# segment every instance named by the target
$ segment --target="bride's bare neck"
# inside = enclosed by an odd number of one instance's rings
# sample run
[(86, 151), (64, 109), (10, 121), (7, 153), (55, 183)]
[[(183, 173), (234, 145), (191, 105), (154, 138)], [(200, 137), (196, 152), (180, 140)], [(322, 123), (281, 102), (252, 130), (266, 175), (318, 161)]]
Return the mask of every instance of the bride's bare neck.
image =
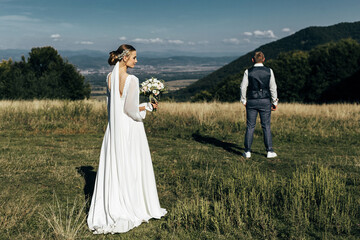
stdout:
[(122, 61), (119, 65), (119, 72), (120, 76), (126, 76), (128, 75), (127, 71), (127, 67), (125, 63)]

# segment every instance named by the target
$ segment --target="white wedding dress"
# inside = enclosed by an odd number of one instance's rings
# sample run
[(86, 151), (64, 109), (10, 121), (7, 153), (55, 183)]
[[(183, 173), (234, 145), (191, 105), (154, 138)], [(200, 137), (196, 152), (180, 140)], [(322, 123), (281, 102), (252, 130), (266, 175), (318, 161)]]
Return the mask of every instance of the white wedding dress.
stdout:
[(89, 227), (95, 234), (118, 233), (126, 232), (136, 227), (152, 218), (160, 218), (166, 214), (166, 210), (160, 207), (150, 152), (142, 119), (145, 119), (146, 111), (139, 111), (139, 85), (138, 78), (133, 75), (129, 75), (126, 80), (121, 97), (119, 87), (119, 63), (117, 63), (114, 68), (111, 74), (111, 91), (108, 90), (108, 125), (103, 140), (94, 191), (88, 215), (87, 222)]

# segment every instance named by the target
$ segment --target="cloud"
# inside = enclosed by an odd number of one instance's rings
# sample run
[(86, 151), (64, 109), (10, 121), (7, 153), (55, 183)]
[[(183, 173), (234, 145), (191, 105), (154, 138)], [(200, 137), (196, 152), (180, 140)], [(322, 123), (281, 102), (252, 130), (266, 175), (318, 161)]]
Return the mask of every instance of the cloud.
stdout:
[(185, 43), (181, 40), (168, 40), (168, 43), (172, 44), (176, 44), (179, 45)]
[(57, 34), (53, 34), (50, 36), (53, 40), (54, 41), (61, 41), (61, 35), (56, 33)]
[(60, 34), (52, 34), (50, 37), (54, 39), (60, 38), (61, 37)]
[(246, 41), (244, 42), (250, 43), (251, 42), (250, 39), (246, 38), (242, 40)]
[(76, 44), (87, 45), (92, 45), (95, 43), (91, 41), (77, 41)]
[(262, 38), (277, 38), (274, 34), (272, 30), (267, 30), (263, 31), (257, 30), (253, 32), (255, 37)]
[[(54, 41), (60, 41), (60, 38), (52, 38), (51, 36), (55, 29), (59, 31), (65, 32), (67, 29), (75, 27), (73, 25), (65, 22), (57, 22), (53, 23), (52, 21), (48, 21), (36, 18), (27, 15), (21, 14), (23, 15), (6, 15), (0, 16), (0, 27), (3, 31), (11, 33), (17, 31), (17, 36), (24, 35), (31, 36), (38, 39), (40, 38), (44, 38), (44, 36), (49, 36)], [(26, 36), (26, 41), (23, 37), (22, 41), (25, 45), (30, 43), (30, 39)], [(27, 42), (25, 44), (23, 41)], [(11, 38), (10, 36), (7, 38)]]
[(238, 45), (236, 44), (240, 44), (240, 40), (236, 38), (231, 38), (227, 39), (224, 39), (223, 42), (225, 43), (234, 44)]
[(201, 41), (197, 41), (197, 42), (192, 41), (188, 41), (187, 44), (190, 45), (205, 45), (209, 44), (209, 41), (205, 40)]
[(119, 36), (119, 40), (124, 41), (128, 39), (124, 36), (120, 37)]
[(0, 16), (0, 21), (4, 21), (19, 22), (40, 22), (40, 20), (39, 19), (31, 18), (27, 16), (17, 15), (6, 15), (4, 16)]
[(163, 41), (163, 40), (159, 38), (155, 38), (153, 39), (149, 39), (150, 43), (162, 43)]
[[(164, 40), (160, 38), (136, 38), (130, 41), (133, 41), (131, 42), (146, 44), (158, 44), (165, 43), (174, 44), (181, 45), (179, 44), (184, 44), (184, 41), (180, 40)], [(194, 42), (189, 42), (188, 41), (188, 45), (190, 43), (190, 45)]]
[(149, 43), (149, 39), (137, 38), (136, 38), (132, 40), (132, 42), (139, 43)]
[(132, 40), (132, 42), (139, 43), (149, 44), (150, 43), (163, 43), (163, 40), (159, 38), (152, 38), (148, 39), (140, 38), (136, 38)]
[(250, 32), (244, 32), (243, 34), (246, 36), (252, 36), (254, 34)]
[(283, 28), (282, 31), (285, 32), (290, 32), (291, 31), (290, 28)]
[(0, 26), (5, 27), (3, 28), (11, 30), (15, 29), (18, 29), (23, 32), (35, 29), (38, 30), (42, 30), (44, 29), (43, 25), (45, 25), (39, 19), (33, 18), (27, 16), (21, 15), (3, 15), (5, 16), (0, 16)]

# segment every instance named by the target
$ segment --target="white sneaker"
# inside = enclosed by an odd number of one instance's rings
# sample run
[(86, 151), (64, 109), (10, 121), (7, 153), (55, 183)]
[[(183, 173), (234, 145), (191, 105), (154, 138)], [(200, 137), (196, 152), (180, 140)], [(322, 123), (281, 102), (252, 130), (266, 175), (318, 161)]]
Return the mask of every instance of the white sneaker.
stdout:
[(241, 155), (243, 155), (243, 157), (247, 158), (251, 158), (251, 152), (245, 152)]
[(269, 151), (268, 153), (267, 151), (267, 158), (273, 158), (277, 157), (277, 154), (274, 152)]

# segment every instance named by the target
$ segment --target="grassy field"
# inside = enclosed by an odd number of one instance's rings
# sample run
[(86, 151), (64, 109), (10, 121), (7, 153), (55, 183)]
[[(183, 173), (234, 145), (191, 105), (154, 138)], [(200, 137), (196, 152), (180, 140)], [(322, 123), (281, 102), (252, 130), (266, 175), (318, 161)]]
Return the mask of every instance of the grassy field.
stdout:
[(267, 159), (262, 140), (262, 131), (258, 122), (255, 132), (252, 157), (249, 161), (242, 157), (245, 126), (245, 110), (239, 103), (161, 103), (159, 111), (154, 114), (149, 114), (144, 122), (150, 146), (160, 201), (163, 207), (168, 210), (168, 215), (160, 220), (152, 220), (125, 234), (107, 235), (92, 235), (84, 222), (95, 178), (102, 138), (107, 122), (105, 102), (93, 101), (70, 102), (66, 101), (0, 101), (0, 239), (360, 239), (360, 105), (343, 104), (321, 105), (281, 104), (272, 117), (272, 128), (274, 148), (280, 157), (272, 160)]

